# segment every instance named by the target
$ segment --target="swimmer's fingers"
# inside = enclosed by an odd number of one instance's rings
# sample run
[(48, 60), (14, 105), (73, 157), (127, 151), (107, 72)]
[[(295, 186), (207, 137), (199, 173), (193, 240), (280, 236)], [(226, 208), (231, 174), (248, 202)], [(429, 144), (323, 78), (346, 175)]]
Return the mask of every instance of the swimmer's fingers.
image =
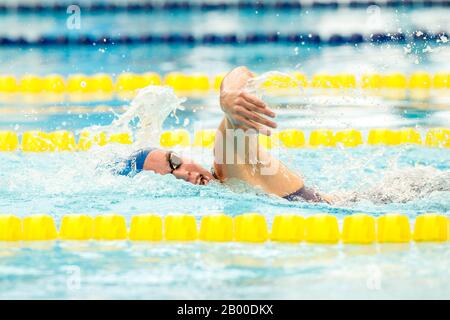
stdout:
[(273, 118), (275, 117), (275, 113), (267, 107), (267, 106), (262, 100), (258, 98), (253, 95), (243, 91), (242, 96), (245, 101), (252, 106), (251, 110), (265, 115)]
[[(239, 100), (239, 104), (244, 107), (248, 110), (256, 115), (260, 117), (257, 119), (265, 119), (265, 118), (258, 115), (265, 115), (274, 119), (275, 115), (270, 109), (266, 108), (262, 108), (251, 103), (244, 99), (240, 99), (242, 100)], [(271, 124), (267, 124), (260, 121), (256, 119), (251, 119), (265, 125), (275, 128), (276, 125), (274, 121), (270, 121)]]
[(244, 107), (239, 106), (236, 110), (236, 111), (239, 115), (243, 116), (249, 120), (268, 127), (274, 128), (278, 127), (276, 123), (261, 116), (255, 112), (250, 111)]
[(237, 120), (240, 128), (246, 130), (251, 129), (257, 131), (257, 132), (265, 135), (270, 136), (271, 134), (270, 130), (269, 130), (261, 125), (250, 120), (243, 116), (239, 115), (235, 115), (235, 120)]

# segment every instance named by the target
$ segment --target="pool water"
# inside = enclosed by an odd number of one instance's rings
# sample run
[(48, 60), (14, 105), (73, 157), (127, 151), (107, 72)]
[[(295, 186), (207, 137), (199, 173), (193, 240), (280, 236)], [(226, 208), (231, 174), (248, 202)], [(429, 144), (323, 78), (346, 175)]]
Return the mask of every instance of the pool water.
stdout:
[[(34, 298), (53, 299), (196, 299), (395, 298), (450, 298), (450, 247), (448, 243), (369, 245), (255, 244), (230, 243), (222, 244), (196, 242), (192, 243), (70, 242), (55, 241), (35, 243), (0, 243), (0, 299)], [(343, 199), (334, 205), (291, 202), (270, 196), (238, 183), (225, 186), (213, 183), (205, 187), (191, 185), (172, 177), (143, 172), (132, 178), (114, 175), (98, 166), (99, 162), (128, 147), (110, 145), (85, 152), (42, 153), (0, 153), (0, 212), (16, 214), (21, 217), (36, 213), (46, 213), (53, 216), (58, 226), (63, 215), (77, 213), (93, 215), (118, 212), (128, 219), (134, 214), (153, 213), (163, 216), (174, 213), (193, 214), (199, 222), (202, 216), (214, 213), (223, 213), (233, 216), (243, 213), (256, 212), (263, 214), (270, 225), (275, 214), (293, 213), (305, 216), (318, 213), (331, 213), (341, 221), (346, 215), (363, 212), (376, 216), (392, 212), (405, 214), (413, 221), (418, 214), (430, 212), (450, 215), (450, 153), (448, 148), (432, 148), (410, 145), (391, 147), (324, 148), (272, 149), (290, 168), (303, 175), (308, 184), (324, 192), (338, 195)], [(242, 63), (259, 73), (271, 70), (362, 74), (368, 72), (450, 72), (448, 43), (421, 46), (395, 45), (372, 45), (328, 47), (265, 44), (250, 46), (169, 46), (164, 45), (79, 47), (0, 47), (0, 73), (62, 74), (107, 72), (114, 76), (122, 72), (201, 72), (212, 76)], [(312, 31), (328, 34), (332, 31), (369, 33), (375, 29), (366, 23), (367, 10), (351, 10), (300, 12), (231, 12), (186, 13), (118, 14), (107, 16), (86, 15), (85, 27), (75, 32), (92, 34), (145, 32), (138, 27), (152, 21), (156, 31), (179, 32), (189, 23), (190, 32), (201, 34), (205, 32)], [(450, 116), (447, 94), (438, 106), (435, 101), (421, 101), (419, 108), (413, 100), (389, 101), (361, 96), (356, 92), (354, 97), (325, 97), (309, 100), (304, 97), (293, 97), (288, 101), (268, 101), (276, 110), (279, 129), (296, 128), (307, 132), (319, 128), (339, 129), (352, 128), (361, 130), (366, 137), (370, 128), (417, 128), (424, 135), (428, 128), (449, 126)], [(13, 130), (20, 134), (29, 130), (66, 130), (77, 132), (92, 126), (108, 126), (117, 116), (109, 111), (92, 111), (99, 105), (106, 105), (118, 110), (130, 102), (114, 98), (107, 101), (82, 101), (82, 105), (93, 110), (80, 114), (61, 112), (21, 112), (29, 108), (47, 108), (55, 104), (26, 100), (19, 96), (0, 102), (0, 111), (8, 109), (9, 114), (0, 116), (0, 130)], [(217, 95), (187, 100), (185, 111), (179, 111), (164, 122), (164, 129), (185, 128), (192, 134), (198, 129), (215, 129), (222, 118)], [(448, 30), (447, 9), (428, 8), (419, 10), (382, 10), (383, 27), (410, 31), (415, 29)], [(60, 26), (66, 16), (38, 16), (18, 14), (0, 18), (0, 24), (15, 23), (19, 28), (1, 28), (3, 35), (14, 31), (33, 38), (43, 34), (71, 33)], [(212, 150), (179, 149), (207, 167), (212, 163)], [(334, 30), (350, 17), (355, 17), (352, 24)], [(68, 107), (76, 103), (60, 102), (59, 106)]]
[[(139, 244), (127, 242), (99, 243), (73, 243), (58, 242), (38, 244), (2, 244), (0, 248), (1, 298), (286, 298), (445, 298), (450, 296), (448, 277), (450, 247), (446, 244), (372, 245), (368, 246), (259, 244), (159, 243)], [(332, 213), (341, 221), (345, 215), (363, 212), (377, 216), (384, 213), (394, 212), (406, 214), (413, 221), (417, 214), (429, 212), (448, 214), (450, 210), (450, 155), (447, 149), (404, 145), (397, 147), (272, 149), (290, 167), (303, 174), (308, 183), (325, 192), (342, 194), (346, 200), (333, 206), (300, 202), (291, 202), (266, 195), (239, 184), (224, 186), (214, 183), (206, 187), (190, 185), (171, 176), (160, 176), (146, 171), (132, 178), (114, 175), (97, 167), (100, 159), (117, 151), (111, 146), (78, 153), (50, 153), (44, 154), (0, 153), (0, 203), (3, 212), (24, 216), (35, 213), (51, 213), (59, 226), (61, 215), (73, 213), (96, 215), (104, 213), (121, 213), (129, 220), (131, 215), (151, 212), (163, 216), (173, 213), (193, 214), (200, 220), (203, 215), (222, 212), (232, 216), (248, 212), (260, 212), (271, 224), (274, 214), (294, 213), (306, 216), (317, 213)], [(292, 119), (292, 113), (299, 115), (308, 111), (298, 109), (281, 112), (280, 119), (286, 119), (286, 127), (313, 129), (318, 108), (308, 116)], [(179, 149), (208, 167), (212, 161), (211, 150)], [(401, 116), (384, 114), (383, 119), (390, 119), (395, 125), (422, 120), (402, 120)], [(184, 116), (193, 120), (190, 131), (204, 123), (186, 110)], [(220, 120), (219, 113), (205, 109), (204, 113), (214, 124)], [(175, 127), (175, 120), (168, 118), (166, 128)], [(52, 126), (47, 120), (42, 126)]]

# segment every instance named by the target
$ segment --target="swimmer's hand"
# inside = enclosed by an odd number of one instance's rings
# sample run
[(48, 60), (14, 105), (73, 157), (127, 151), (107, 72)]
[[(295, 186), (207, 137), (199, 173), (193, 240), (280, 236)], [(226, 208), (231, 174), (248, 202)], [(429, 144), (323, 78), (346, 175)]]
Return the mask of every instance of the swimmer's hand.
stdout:
[(222, 82), (220, 92), (220, 105), (227, 118), (234, 127), (245, 130), (252, 129), (269, 136), (271, 133), (269, 128), (276, 128), (278, 124), (262, 116), (264, 115), (273, 118), (275, 117), (275, 113), (267, 107), (263, 101), (253, 95), (246, 92), (244, 90), (248, 80), (255, 76), (245, 67), (239, 67), (234, 69), (225, 76)]

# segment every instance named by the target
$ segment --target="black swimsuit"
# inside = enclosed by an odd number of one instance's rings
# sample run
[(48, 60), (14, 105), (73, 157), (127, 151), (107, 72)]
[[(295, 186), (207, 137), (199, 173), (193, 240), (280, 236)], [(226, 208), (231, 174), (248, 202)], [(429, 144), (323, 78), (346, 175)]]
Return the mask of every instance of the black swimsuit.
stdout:
[(325, 202), (323, 198), (314, 190), (310, 188), (303, 186), (303, 187), (296, 191), (288, 195), (283, 197), (285, 199), (289, 201), (296, 201), (303, 200), (309, 202)]

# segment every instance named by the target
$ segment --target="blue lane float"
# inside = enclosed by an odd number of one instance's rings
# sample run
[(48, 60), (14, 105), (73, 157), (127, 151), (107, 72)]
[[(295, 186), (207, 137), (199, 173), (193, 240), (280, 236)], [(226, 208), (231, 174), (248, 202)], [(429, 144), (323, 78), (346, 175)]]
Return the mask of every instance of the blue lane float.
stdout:
[(300, 33), (280, 34), (275, 32), (271, 33), (250, 33), (245, 35), (231, 34), (206, 34), (202, 36), (197, 36), (187, 33), (147, 34), (136, 36), (129, 36), (125, 35), (117, 36), (102, 36), (98, 37), (90, 35), (81, 35), (77, 37), (44, 35), (36, 39), (29, 39), (22, 37), (0, 37), (0, 46), (58, 46), (79, 45), (83, 46), (96, 45), (102, 45), (104, 46), (130, 44), (138, 45), (147, 44), (213, 45), (238, 45), (261, 44), (271, 43), (274, 44), (285, 44), (308, 45), (318, 46), (323, 45), (337, 46), (346, 45), (356, 45), (365, 43), (378, 44), (403, 44), (407, 42), (436, 42), (440, 39), (449, 38), (448, 32), (441, 32), (435, 33), (422, 30), (418, 30), (410, 33), (376, 33), (369, 35), (358, 33), (347, 35), (335, 34), (325, 37), (315, 33)]
[[(235, 10), (286, 10), (317, 9), (358, 8), (365, 8), (371, 5), (376, 5), (380, 7), (393, 8), (416, 8), (439, 7), (450, 7), (450, 0), (430, 0), (414, 1), (410, 0), (366, 1), (350, 1), (346, 2), (336, 1), (313, 1), (309, 2), (299, 1), (276, 1), (272, 2), (252, 1), (241, 1), (229, 2), (223, 1), (211, 2), (167, 1), (163, 2), (153, 1), (146, 1), (130, 3), (115, 3), (101, 2), (81, 3), (80, 6), (83, 11), (94, 12), (107, 12), (111, 13), (118, 12), (140, 12), (163, 11), (171, 11), (175, 10), (184, 11), (202, 10), (200, 11)], [(8, 3), (0, 4), (0, 13), (16, 12), (21, 14), (34, 13), (53, 13), (57, 12), (64, 13), (70, 3)]]

